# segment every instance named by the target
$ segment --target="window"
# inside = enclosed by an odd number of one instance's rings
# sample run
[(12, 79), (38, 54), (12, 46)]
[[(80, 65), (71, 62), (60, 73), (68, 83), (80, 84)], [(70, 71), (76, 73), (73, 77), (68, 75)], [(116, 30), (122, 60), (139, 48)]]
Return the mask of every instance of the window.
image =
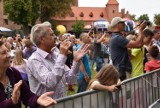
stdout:
[(104, 18), (102, 17), (104, 17), (103, 11), (100, 15), (100, 17)]
[(3, 21), (4, 25), (8, 25), (8, 19), (4, 19)]
[(115, 13), (115, 10), (113, 10), (112, 13)]
[(92, 12), (88, 15), (91, 17), (93, 17), (93, 13)]
[(84, 13), (82, 11), (79, 16), (82, 17), (84, 17)]

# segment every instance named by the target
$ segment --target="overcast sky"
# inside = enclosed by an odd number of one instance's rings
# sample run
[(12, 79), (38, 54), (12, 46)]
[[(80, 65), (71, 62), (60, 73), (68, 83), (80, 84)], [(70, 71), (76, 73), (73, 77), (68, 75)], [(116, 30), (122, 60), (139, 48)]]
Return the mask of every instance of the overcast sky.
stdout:
[[(148, 14), (150, 18), (151, 21), (153, 21), (153, 17), (155, 13), (160, 13), (160, 0), (117, 0), (119, 3), (119, 7), (120, 9), (124, 8), (130, 12), (128, 13), (134, 14), (138, 17), (143, 14)], [(107, 0), (79, 0), (79, 6), (84, 7), (105, 7), (105, 4), (109, 1)]]

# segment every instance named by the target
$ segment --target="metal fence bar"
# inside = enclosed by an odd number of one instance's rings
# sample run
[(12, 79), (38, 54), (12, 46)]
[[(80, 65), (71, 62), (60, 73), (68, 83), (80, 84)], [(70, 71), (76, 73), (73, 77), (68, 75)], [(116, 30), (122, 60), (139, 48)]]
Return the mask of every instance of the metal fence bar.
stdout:
[[(147, 84), (145, 80), (145, 87), (146, 99), (146, 104), (148, 107), (148, 102), (147, 99), (148, 101), (147, 94)], [(146, 77), (145, 76), (145, 78), (146, 78)]]
[[(127, 92), (127, 87), (125, 86), (124, 90), (125, 88), (125, 92)], [(125, 107), (127, 108), (127, 101)], [(125, 99), (127, 100), (127, 95)]]
[[(139, 108), (140, 108), (140, 105), (141, 101), (140, 103), (141, 99), (139, 98), (138, 98), (138, 102)], [(140, 96), (140, 92), (139, 94), (140, 90), (138, 89), (138, 97), (139, 96)], [(139, 88), (140, 88), (139, 83), (139, 78), (138, 80), (138, 88)]]
[[(124, 86), (122, 90), (119, 90), (113, 93), (105, 91), (88, 91), (77, 94), (70, 96), (65, 97), (60, 99), (57, 99), (57, 104), (51, 107), (54, 108), (146, 108), (150, 105), (155, 101), (160, 98), (160, 77), (159, 79), (160, 70), (156, 70), (156, 71), (151, 72), (140, 76), (122, 81), (123, 85)], [(157, 88), (154, 84), (154, 83), (156, 80), (157, 84)], [(156, 73), (157, 75), (157, 79), (155, 80), (155, 75)]]

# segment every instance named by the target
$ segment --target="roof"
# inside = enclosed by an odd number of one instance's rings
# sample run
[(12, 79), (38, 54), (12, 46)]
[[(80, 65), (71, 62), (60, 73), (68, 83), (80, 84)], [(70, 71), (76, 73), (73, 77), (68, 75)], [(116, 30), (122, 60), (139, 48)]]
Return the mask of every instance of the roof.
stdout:
[(106, 7), (71, 7), (72, 11), (74, 14), (73, 16), (69, 16), (69, 15), (64, 18), (60, 17), (54, 17), (54, 19), (56, 19), (58, 21), (72, 21), (76, 19), (77, 17), (77, 20), (93, 21), (97, 20), (101, 18), (102, 15), (103, 17), (103, 18), (107, 20), (108, 16), (106, 11), (105, 8)]
[(115, 5), (119, 4), (117, 1), (117, 0), (109, 0), (107, 4), (105, 5), (112, 5), (115, 4), (113, 5), (117, 4)]

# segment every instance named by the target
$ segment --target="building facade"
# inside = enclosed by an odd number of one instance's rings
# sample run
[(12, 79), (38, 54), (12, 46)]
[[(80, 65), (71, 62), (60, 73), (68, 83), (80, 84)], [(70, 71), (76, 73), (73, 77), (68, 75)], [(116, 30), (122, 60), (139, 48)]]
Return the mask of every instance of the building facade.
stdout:
[[(125, 13), (125, 9), (121, 9), (120, 13), (119, 10), (119, 2), (118, 4), (117, 0), (108, 0), (108, 2), (106, 1), (107, 2), (105, 6), (104, 4), (104, 7), (79, 7), (78, 4), (78, 0), (76, 0), (76, 1), (75, 5), (71, 7), (72, 11), (72, 14), (69, 15), (64, 18), (60, 17), (53, 17), (57, 22), (58, 25), (62, 25), (66, 26), (67, 30), (71, 30), (72, 29), (72, 25), (74, 24), (76, 19), (79, 20), (83, 20), (84, 24), (87, 25), (92, 25), (93, 23), (93, 22), (97, 21), (97, 20), (102, 18), (108, 21), (109, 22), (113, 19), (111, 18), (118, 16), (124, 18), (129, 18), (130, 20), (130, 15), (128, 11), (126, 12)], [(21, 28), (19, 26), (8, 20), (7, 15), (5, 15), (3, 8), (3, 0), (1, 0), (0, 3), (0, 26), (6, 27), (12, 29), (12, 30)]]
[(2, 26), (13, 30), (16, 29), (20, 29), (20, 25), (14, 24), (12, 21), (8, 20), (7, 14), (6, 16), (3, 8), (3, 1), (5, 0), (0, 0), (0, 26)]
[(56, 18), (57, 24), (65, 25), (64, 26), (68, 29), (66, 30), (70, 30), (72, 29), (72, 25), (74, 24), (76, 19), (79, 20), (83, 20), (85, 25), (92, 25), (93, 23), (94, 22), (98, 20), (103, 18), (104, 19), (108, 21), (109, 22), (111, 22), (112, 18), (119, 16), (120, 17), (124, 18), (131, 19), (131, 17), (128, 11), (125, 12), (125, 9), (121, 9), (119, 12), (119, 2), (118, 4), (117, 0), (106, 0), (106, 5), (103, 5), (106, 7), (79, 7), (78, 4), (78, 0), (76, 0), (76, 5), (71, 7), (72, 9), (72, 14), (65, 17), (66, 18), (58, 17), (54, 17), (55, 20)]

